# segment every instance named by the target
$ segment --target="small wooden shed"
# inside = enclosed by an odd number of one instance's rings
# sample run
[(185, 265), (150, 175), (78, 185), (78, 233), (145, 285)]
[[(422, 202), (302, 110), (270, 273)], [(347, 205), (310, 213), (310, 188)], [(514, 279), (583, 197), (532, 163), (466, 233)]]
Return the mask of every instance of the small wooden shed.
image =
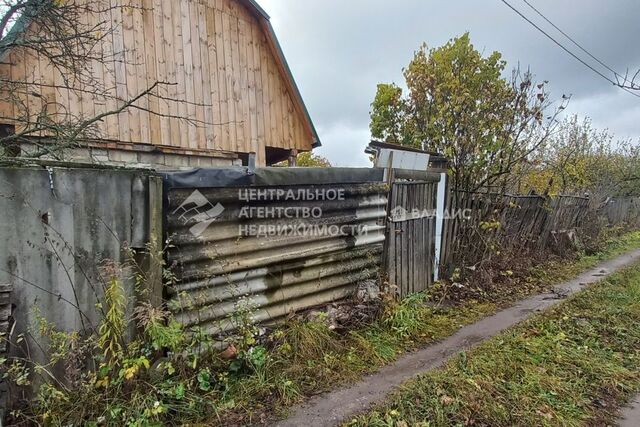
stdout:
[[(110, 163), (140, 163), (158, 167), (209, 166), (246, 163), (249, 153), (255, 153), (257, 165), (269, 165), (321, 145), (317, 134), (265, 11), (254, 0), (93, 0), (110, 2), (102, 16), (86, 16), (89, 23), (109, 22), (113, 33), (101, 42), (100, 48), (107, 61), (92, 61), (89, 73), (107, 89), (107, 96), (86, 86), (68, 88), (60, 72), (43, 56), (17, 47), (0, 51), (0, 75), (15, 81), (24, 81), (29, 87), (22, 96), (27, 116), (34, 121), (45, 107), (49, 116), (91, 117), (117, 107), (119, 100), (130, 99), (155, 82), (168, 82), (157, 88), (158, 96), (143, 97), (135, 104), (140, 108), (130, 108), (116, 115), (108, 115), (97, 126), (97, 136), (73, 151), (73, 157), (80, 160), (90, 159)], [(4, 98), (0, 103), (0, 124), (19, 126), (15, 118), (26, 113)], [(22, 25), (22, 31), (28, 31), (28, 25)], [(35, 136), (46, 139), (48, 135), (40, 134)]]

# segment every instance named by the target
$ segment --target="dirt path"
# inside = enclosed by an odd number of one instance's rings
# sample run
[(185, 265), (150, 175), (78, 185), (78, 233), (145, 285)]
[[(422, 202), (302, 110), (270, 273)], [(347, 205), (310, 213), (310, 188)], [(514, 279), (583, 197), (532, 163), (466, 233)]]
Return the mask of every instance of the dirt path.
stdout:
[(622, 268), (640, 260), (640, 250), (635, 250), (609, 261), (604, 262), (571, 280), (555, 286), (555, 293), (537, 295), (518, 302), (513, 306), (475, 323), (462, 328), (449, 338), (402, 357), (394, 363), (386, 366), (352, 386), (314, 397), (304, 405), (294, 408), (290, 417), (276, 424), (278, 426), (302, 426), (309, 427), (337, 425), (368, 409), (371, 405), (382, 401), (389, 392), (411, 378), (441, 365), (453, 355), (497, 334), (506, 329), (562, 300), (558, 295), (568, 296), (577, 292), (587, 285), (594, 283)]
[(622, 416), (619, 422), (618, 427), (636, 427), (640, 425), (640, 395), (637, 395), (633, 401), (622, 411)]

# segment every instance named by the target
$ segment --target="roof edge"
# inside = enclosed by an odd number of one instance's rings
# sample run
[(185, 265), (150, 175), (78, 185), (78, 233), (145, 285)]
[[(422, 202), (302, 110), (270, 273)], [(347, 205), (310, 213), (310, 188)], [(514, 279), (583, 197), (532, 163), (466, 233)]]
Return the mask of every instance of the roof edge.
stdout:
[[(312, 148), (316, 148), (322, 145), (318, 134), (302, 96), (298, 86), (294, 78), (281, 46), (272, 25), (271, 26), (270, 17), (262, 7), (258, 4), (256, 0), (242, 0), (258, 17), (262, 22), (268, 38), (271, 39), (274, 50), (283, 69), (294, 93), (293, 94), (302, 113), (308, 124), (312, 134)], [(23, 13), (12, 29), (9, 32), (0, 42), (0, 60), (4, 58), (10, 49), (1, 49), (1, 41), (11, 40), (8, 37), (17, 38), (24, 32), (31, 22), (30, 14)], [(32, 0), (27, 7), (35, 8), (34, 15), (41, 0)]]
[(270, 20), (270, 17), (264, 9), (254, 0), (243, 0), (248, 3), (251, 8), (265, 19)]
[(22, 6), (22, 10), (13, 25), (5, 35), (4, 37), (0, 38), (0, 62), (5, 62), (6, 57), (12, 49), (10, 45), (18, 41), (28, 29), (43, 4), (41, 0), (29, 0)]
[(314, 140), (312, 144), (312, 148), (316, 148), (322, 146), (319, 136), (310, 115), (297, 84), (295, 80), (273, 27), (269, 19), (265, 18), (264, 20), (267, 31), (273, 42), (275, 48), (293, 89), (294, 95), (297, 99), (302, 112), (309, 124)]

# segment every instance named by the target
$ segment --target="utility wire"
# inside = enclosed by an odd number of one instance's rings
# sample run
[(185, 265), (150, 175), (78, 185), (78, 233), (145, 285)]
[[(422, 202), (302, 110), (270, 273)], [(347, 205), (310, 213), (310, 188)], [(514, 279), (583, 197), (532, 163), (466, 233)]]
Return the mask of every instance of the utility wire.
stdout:
[(553, 42), (571, 56), (578, 61), (602, 78), (613, 85), (619, 87), (629, 93), (637, 97), (640, 97), (640, 94), (631, 91), (621, 86), (616, 82), (586, 62), (571, 51), (559, 42), (549, 34), (532, 21), (522, 13), (505, 0), (500, 0), (521, 17)]
[(542, 13), (527, 0), (522, 1), (529, 6), (533, 10), (548, 23), (568, 39), (576, 46), (594, 60), (618, 77), (623, 78), (623, 76), (614, 70), (601, 60), (592, 54), (574, 39), (555, 24), (551, 21)]

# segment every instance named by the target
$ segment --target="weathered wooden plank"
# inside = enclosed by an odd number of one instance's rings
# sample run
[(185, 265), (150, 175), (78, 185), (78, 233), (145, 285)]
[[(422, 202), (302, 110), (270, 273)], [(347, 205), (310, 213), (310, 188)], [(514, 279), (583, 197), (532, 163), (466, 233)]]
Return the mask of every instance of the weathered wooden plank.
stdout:
[[(106, 34), (101, 41), (102, 54), (104, 59), (101, 63), (102, 74), (102, 78), (98, 77), (103, 83), (104, 98), (99, 100), (100, 105), (96, 106), (96, 110), (101, 113), (112, 111), (116, 108), (116, 102), (115, 65), (113, 55), (113, 41), (112, 34)], [(100, 125), (101, 137), (116, 140), (119, 138), (118, 119), (117, 115), (107, 115)], [(55, 99), (57, 103), (61, 103), (60, 94), (60, 90), (57, 86), (58, 72), (53, 68), (52, 73), (56, 87), (55, 91), (56, 95)], [(112, 19), (110, 10), (103, 10), (99, 16), (100, 22), (110, 23)], [(54, 106), (55, 111), (60, 106)]]
[[(386, 260), (385, 265), (386, 272), (389, 285), (395, 285), (396, 279), (396, 267), (397, 269), (396, 260), (396, 240), (395, 236), (396, 224), (390, 221), (388, 217), (389, 212), (387, 212), (387, 217), (385, 221), (387, 228), (387, 235), (385, 241), (385, 256)], [(388, 206), (394, 207), (394, 202), (396, 195), (396, 189), (392, 184), (388, 197), (391, 202)]]
[(274, 107), (277, 119), (276, 121), (277, 137), (277, 146), (281, 148), (287, 148), (285, 134), (285, 124), (284, 113), (285, 115), (284, 99), (286, 95), (286, 90), (279, 77), (275, 61), (271, 61), (275, 70), (272, 75), (274, 79), (274, 85), (277, 89), (275, 96), (275, 105)]
[[(147, 65), (148, 59), (146, 54), (145, 35), (145, 24), (143, 18), (143, 13), (149, 14), (151, 12), (145, 10), (143, 0), (131, 0), (132, 8), (134, 47), (134, 66), (137, 82), (137, 91), (134, 96), (147, 90), (153, 82), (149, 83)], [(139, 142), (149, 143), (151, 139), (150, 133), (149, 100), (149, 96), (143, 96), (135, 105), (140, 107), (139, 109), (131, 108), (131, 113), (139, 118)], [(153, 31), (148, 37), (153, 40)]]
[[(425, 218), (421, 218), (418, 222), (418, 229), (415, 238), (419, 246), (417, 265), (418, 267), (418, 278), (420, 285), (420, 290), (423, 291), (427, 289), (428, 281), (427, 275), (426, 254), (423, 247), (429, 243), (425, 238), (424, 234), (426, 225), (428, 220)], [(426, 198), (427, 198), (425, 185), (422, 185), (419, 192), (418, 206), (423, 210), (427, 208)]]
[[(394, 285), (396, 286), (398, 294), (402, 296), (404, 295), (403, 283), (402, 274), (402, 266), (403, 262), (402, 255), (403, 242), (402, 229), (402, 225), (402, 223), (394, 224), (395, 234), (391, 237), (396, 240), (396, 252), (394, 255), (396, 262), (395, 278)], [(401, 188), (398, 186), (396, 186), (395, 191), (395, 202), (393, 206), (396, 207), (401, 206), (402, 199), (401, 196)]]
[[(11, 123), (16, 116), (14, 110), (15, 105), (9, 97), (5, 96), (0, 96), (0, 117), (4, 123)], [(12, 65), (10, 64), (14, 63), (14, 59), (15, 53), (9, 52), (6, 58), (6, 62), (0, 64), (0, 79), (7, 80), (11, 80)]]
[(184, 118), (181, 124), (181, 129), (183, 132), (182, 147), (187, 148), (193, 148), (195, 143), (197, 146), (197, 128), (193, 121), (196, 117), (194, 78), (194, 72), (192, 48), (191, 20), (188, 1), (179, 1), (180, 19), (180, 25), (175, 28), (181, 32), (182, 37), (182, 41), (178, 50), (182, 52), (178, 54), (178, 71), (183, 70), (183, 73), (178, 72), (178, 85), (180, 93), (180, 116)]
[[(402, 295), (404, 296), (408, 295), (410, 291), (409, 276), (408, 269), (409, 271), (408, 252), (407, 237), (408, 233), (407, 228), (407, 221), (401, 223), (401, 240), (402, 244), (401, 251), (401, 280), (403, 292)], [(406, 208), (407, 204), (407, 195), (406, 186), (400, 186), (400, 205)]]
[[(126, 100), (128, 96), (127, 79), (126, 59), (123, 27), (124, 23), (121, 3), (116, 0), (111, 0), (111, 23), (113, 42), (113, 50), (116, 96), (115, 108), (119, 108)], [(131, 141), (131, 122), (128, 111), (118, 114), (118, 132), (120, 141)], [(69, 90), (69, 103), (74, 101)]]
[(274, 134), (274, 128), (272, 125), (272, 90), (270, 87), (270, 78), (268, 50), (264, 34), (260, 30), (260, 43), (259, 47), (260, 51), (260, 70), (263, 93), (263, 103), (262, 107), (264, 115), (264, 123), (265, 145), (269, 146), (273, 146)]
[(266, 162), (264, 144), (266, 139), (265, 130), (265, 125), (264, 94), (262, 75), (261, 54), (261, 30), (255, 25), (250, 25), (253, 50), (253, 59), (255, 92), (256, 126), (257, 163), (262, 166), (266, 166)]
[(251, 123), (252, 119), (250, 109), (249, 65), (248, 56), (248, 44), (246, 23), (243, 19), (238, 19), (238, 37), (239, 61), (240, 83), (240, 103), (243, 120), (243, 139), (244, 143), (243, 147), (245, 152), (250, 152), (255, 150), (252, 144)]
[(242, 20), (245, 33), (244, 38), (247, 49), (247, 80), (249, 100), (248, 102), (250, 123), (250, 133), (251, 149), (256, 155), (256, 159), (259, 165), (264, 165), (264, 156), (261, 152), (259, 145), (258, 135), (257, 110), (257, 84), (256, 79), (255, 42), (250, 25)]
[[(409, 269), (410, 274), (409, 279), (411, 286), (411, 292), (414, 293), (419, 290), (419, 284), (416, 275), (416, 270), (417, 266), (415, 261), (418, 256), (417, 243), (416, 238), (417, 226), (420, 220), (407, 221), (410, 228), (410, 232), (407, 238), (410, 250), (409, 255)], [(408, 205), (412, 211), (416, 206), (416, 201), (417, 191), (421, 184), (416, 184), (408, 187)]]
[[(38, 117), (42, 110), (42, 97), (35, 94), (39, 94), (41, 87), (41, 78), (39, 56), (37, 52), (29, 52), (27, 62), (27, 78), (28, 80), (27, 95), (30, 119), (31, 121), (36, 122)], [(41, 136), (39, 132), (37, 135)]]
[(222, 0), (215, 0), (216, 9), (214, 14), (215, 28), (215, 37), (216, 59), (218, 70), (217, 74), (219, 91), (218, 94), (218, 100), (220, 107), (220, 126), (217, 127), (220, 131), (220, 135), (217, 148), (225, 150), (230, 150), (230, 134), (231, 130), (230, 123), (226, 70), (226, 61), (227, 55), (225, 52), (227, 48), (224, 38), (223, 13), (221, 9), (221, 4)]
[(228, 114), (228, 120), (229, 136), (227, 149), (233, 151), (238, 149), (237, 140), (236, 103), (234, 97), (233, 54), (231, 36), (231, 19), (230, 14), (225, 7), (225, 11), (221, 13), (222, 19), (222, 34), (224, 45), (224, 67), (226, 95), (226, 101), (225, 108)]
[[(53, 83), (55, 87), (55, 93), (54, 104), (51, 109), (51, 112), (57, 120), (63, 120), (68, 119), (68, 113), (67, 106), (69, 102), (69, 89), (68, 89), (61, 72), (57, 68), (53, 68)], [(20, 114), (16, 105), (15, 110), (15, 114)], [(112, 119), (117, 123), (117, 116)], [(115, 134), (118, 135), (117, 128)]]
[[(161, 59), (157, 57), (156, 38), (156, 22), (161, 23), (161, 16), (157, 13), (153, 0), (142, 0), (142, 5), (143, 9), (142, 13), (144, 37), (144, 50), (145, 66), (148, 87), (159, 81), (157, 65)], [(150, 113), (148, 114), (149, 128), (149, 138), (148, 142), (152, 144), (160, 144), (162, 141), (162, 136), (160, 120), (158, 114), (160, 110), (158, 97), (151, 95), (147, 97), (147, 103)]]
[[(183, 62), (181, 52), (178, 54), (182, 40), (180, 28), (179, 2), (163, 2), (162, 8), (164, 25), (163, 32), (164, 53), (166, 58), (165, 67), (167, 78), (166, 96), (168, 101), (169, 129), (170, 135), (168, 140), (162, 142), (175, 147), (181, 147), (182, 143), (182, 136), (181, 121), (174, 118), (181, 117), (180, 106), (184, 105), (177, 102), (179, 96), (183, 96), (177, 77), (177, 66)], [(179, 74), (184, 75), (181, 71)]]
[(281, 112), (279, 100), (280, 100), (280, 89), (276, 75), (276, 68), (272, 59), (269, 55), (267, 58), (267, 62), (269, 81), (269, 104), (271, 123), (271, 146), (276, 147), (282, 147), (283, 144), (281, 140), (281, 130), (278, 124), (281, 119)]
[(247, 152), (245, 142), (245, 134), (246, 118), (244, 115), (244, 111), (242, 93), (242, 71), (240, 66), (239, 22), (237, 16), (232, 15), (229, 19), (229, 26), (231, 47), (232, 59), (232, 94), (233, 104), (235, 111), (236, 129), (234, 147), (235, 151)]
[[(202, 75), (204, 111), (205, 129), (205, 139), (198, 147), (202, 149), (210, 149), (214, 148), (215, 132), (214, 125), (219, 119), (214, 118), (214, 111), (213, 92), (217, 93), (217, 80), (215, 75), (217, 71), (214, 65), (212, 69), (212, 61), (210, 47), (210, 41), (214, 36), (214, 24), (213, 19), (209, 19), (208, 8), (203, 4), (198, 4), (197, 7), (198, 14), (199, 40), (201, 51)], [(211, 89), (213, 85), (216, 89)]]
[[(124, 63), (121, 64), (124, 77), (122, 92), (123, 97), (121, 102), (125, 103), (135, 98), (140, 92), (138, 85), (138, 78), (139, 74), (136, 48), (136, 38), (133, 19), (133, 8), (124, 6), (118, 9), (121, 15), (121, 25), (122, 47), (124, 51), (122, 57)], [(137, 142), (141, 142), (141, 125), (139, 112), (133, 108), (127, 108), (123, 113), (128, 117), (129, 137), (126, 141)], [(116, 70), (118, 70), (119, 63), (116, 63)]]
[(285, 110), (285, 125), (286, 131), (285, 138), (287, 147), (293, 147), (298, 148), (295, 141), (294, 132), (295, 121), (294, 118), (296, 114), (295, 108), (291, 99), (291, 98), (287, 92), (285, 99), (285, 105), (284, 103)]
[[(91, 79), (96, 83), (96, 87), (84, 87), (88, 91), (86, 99), (86, 113), (87, 117), (94, 117), (102, 112), (104, 108), (104, 94), (105, 88), (103, 84), (103, 63), (99, 60), (93, 59), (88, 63)], [(92, 26), (94, 22), (110, 22), (105, 17), (102, 11), (104, 8), (100, 7), (100, 12), (90, 12), (88, 9), (85, 13), (85, 23)], [(102, 135), (104, 131), (104, 122), (97, 124), (98, 136)], [(48, 69), (46, 72), (40, 71), (44, 74), (42, 80), (46, 82), (47, 76), (52, 76), (52, 70)], [(102, 47), (101, 41), (95, 48), (94, 55), (100, 55)], [(46, 68), (48, 61), (41, 57), (40, 62), (41, 68)], [(46, 103), (45, 99), (49, 97), (43, 96), (43, 103)], [(43, 92), (46, 90), (43, 87)]]
[(172, 120), (172, 126), (171, 133), (173, 136), (175, 131), (173, 128), (174, 124), (177, 128), (177, 135), (175, 135), (176, 140), (172, 141), (171, 145), (185, 148), (189, 148), (189, 129), (187, 105), (187, 88), (185, 70), (185, 49), (183, 33), (184, 30), (182, 22), (183, 22), (182, 11), (184, 8), (181, 4), (181, 2), (171, 2), (171, 12), (173, 23), (173, 49), (175, 60), (175, 74), (174, 78), (176, 91), (175, 95), (176, 102), (171, 104), (175, 107), (171, 115), (180, 118)]
[(201, 45), (205, 45), (200, 38), (199, 32), (205, 33), (206, 27), (199, 29), (199, 16), (196, 2), (189, 2), (189, 9), (191, 24), (191, 44), (192, 50), (193, 76), (194, 97), (192, 102), (195, 102), (196, 135), (195, 140), (189, 142), (190, 148), (203, 148), (206, 146), (205, 125), (204, 87), (201, 57)]

